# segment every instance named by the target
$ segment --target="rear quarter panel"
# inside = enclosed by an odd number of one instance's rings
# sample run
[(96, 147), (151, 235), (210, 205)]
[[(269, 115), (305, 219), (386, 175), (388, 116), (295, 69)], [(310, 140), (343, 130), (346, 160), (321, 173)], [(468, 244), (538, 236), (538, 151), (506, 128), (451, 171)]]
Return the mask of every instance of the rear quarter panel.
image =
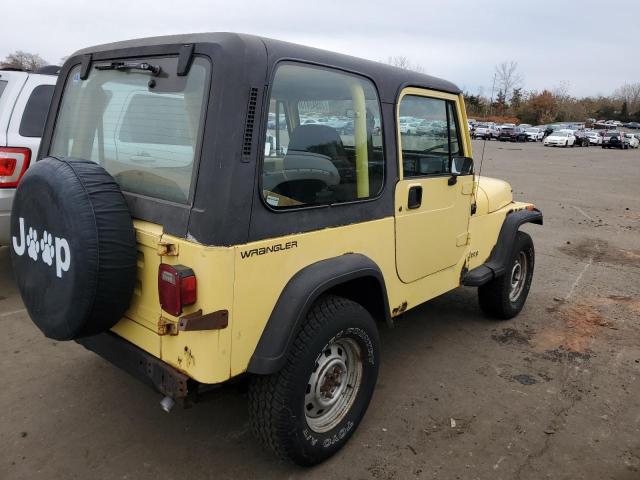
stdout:
[[(394, 251), (395, 245), (393, 216), (384, 219), (255, 242), (235, 247), (234, 261), (235, 267), (235, 287), (232, 330), (233, 342), (231, 374), (236, 375), (245, 371), (271, 313), (281, 293), (289, 280), (299, 271), (315, 262), (349, 253), (360, 253), (372, 259), (380, 268), (387, 283), (389, 301), (393, 298), (394, 284), (397, 280)], [(260, 253), (264, 249), (278, 245), (286, 246), (289, 242), (289, 247), (266, 253)]]

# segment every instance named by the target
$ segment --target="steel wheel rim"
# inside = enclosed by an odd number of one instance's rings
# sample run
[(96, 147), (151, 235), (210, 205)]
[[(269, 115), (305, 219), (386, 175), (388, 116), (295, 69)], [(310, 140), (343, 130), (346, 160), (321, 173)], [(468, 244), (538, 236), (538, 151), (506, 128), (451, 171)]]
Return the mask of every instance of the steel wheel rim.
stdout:
[(515, 302), (523, 291), (527, 275), (528, 266), (525, 252), (521, 250), (518, 254), (511, 272), (510, 283), (511, 286), (509, 295), (509, 299), (511, 302)]
[(324, 350), (316, 359), (314, 367), (307, 384), (304, 402), (305, 415), (307, 423), (312, 430), (318, 433), (323, 433), (332, 429), (341, 422), (354, 403), (361, 384), (363, 373), (362, 351), (357, 342), (349, 338), (344, 338), (334, 341), (327, 345)]

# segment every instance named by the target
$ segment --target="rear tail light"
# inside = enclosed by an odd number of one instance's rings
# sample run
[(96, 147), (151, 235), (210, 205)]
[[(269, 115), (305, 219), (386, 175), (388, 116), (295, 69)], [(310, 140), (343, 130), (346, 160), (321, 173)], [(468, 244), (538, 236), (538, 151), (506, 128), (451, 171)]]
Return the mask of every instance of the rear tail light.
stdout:
[(158, 285), (159, 297), (162, 309), (173, 316), (179, 316), (182, 312), (183, 306), (194, 304), (197, 299), (197, 283), (195, 275), (192, 269), (181, 265), (176, 265), (160, 264), (158, 276)]
[(0, 188), (15, 188), (18, 184), (25, 172), (29, 166), (31, 157), (31, 150), (27, 148), (11, 147), (0, 147)]

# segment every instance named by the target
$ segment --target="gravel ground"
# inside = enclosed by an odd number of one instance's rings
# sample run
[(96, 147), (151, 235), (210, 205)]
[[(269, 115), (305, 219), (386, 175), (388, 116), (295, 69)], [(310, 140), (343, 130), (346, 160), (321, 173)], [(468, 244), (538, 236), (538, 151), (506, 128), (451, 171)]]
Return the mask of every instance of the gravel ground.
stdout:
[[(204, 478), (407, 479), (639, 479), (640, 471), (640, 151), (611, 151), (598, 148), (545, 148), (540, 144), (491, 143), (487, 143), (482, 174), (507, 179), (513, 186), (515, 198), (533, 201), (545, 212), (545, 227), (526, 226), (536, 245), (537, 261), (533, 284), (526, 307), (516, 319), (505, 322), (490, 321), (478, 311), (475, 289), (461, 288), (407, 313), (396, 322), (396, 328), (382, 330), (382, 364), (378, 387), (366, 417), (347, 447), (325, 464), (307, 470), (280, 463), (254, 441), (248, 425), (245, 394), (239, 388), (225, 387), (194, 408), (165, 414), (159, 407), (159, 395), (78, 345), (51, 341), (43, 337), (26, 315), (12, 278), (7, 248), (0, 248), (0, 325), (5, 329), (0, 341), (0, 385), (0, 477), (4, 479), (200, 479)], [(474, 142), (476, 165), (480, 163), (482, 142)]]

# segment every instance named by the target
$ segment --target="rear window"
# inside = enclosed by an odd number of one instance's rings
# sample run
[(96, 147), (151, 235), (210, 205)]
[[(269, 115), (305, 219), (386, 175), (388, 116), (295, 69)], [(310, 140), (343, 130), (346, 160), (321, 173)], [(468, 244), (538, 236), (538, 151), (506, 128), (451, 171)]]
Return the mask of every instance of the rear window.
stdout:
[(23, 137), (40, 137), (42, 136), (47, 115), (52, 99), (55, 85), (40, 85), (33, 90), (26, 104), (19, 128), (19, 134)]
[(187, 76), (177, 76), (177, 57), (137, 59), (126, 63), (148, 63), (161, 68), (160, 74), (154, 77), (150, 72), (133, 69), (119, 70), (109, 68), (110, 62), (95, 62), (87, 80), (80, 80), (80, 66), (73, 68), (69, 74), (54, 131), (50, 154), (88, 159), (101, 165), (110, 173), (125, 191), (179, 203), (188, 203), (191, 194), (192, 180), (199, 142), (210, 68), (209, 62), (200, 56), (195, 58)]

